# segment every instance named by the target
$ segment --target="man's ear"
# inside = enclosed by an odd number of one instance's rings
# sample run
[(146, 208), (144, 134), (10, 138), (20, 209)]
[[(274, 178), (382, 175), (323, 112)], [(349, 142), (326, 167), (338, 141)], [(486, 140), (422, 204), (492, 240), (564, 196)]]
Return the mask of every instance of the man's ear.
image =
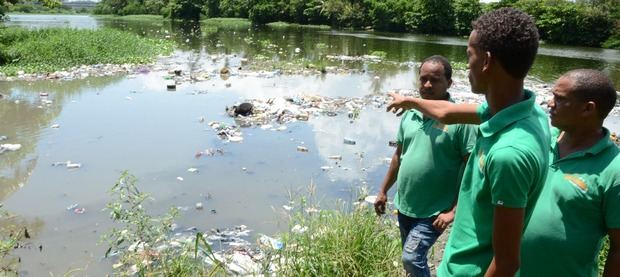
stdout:
[(598, 117), (598, 113), (597, 108), (598, 108), (595, 102), (591, 101), (589, 101), (584, 104), (583, 113), (586, 115), (593, 115)]
[(448, 79), (448, 88), (450, 88), (453, 83), (454, 82), (450, 79), (449, 81)]
[(484, 72), (488, 70), (490, 68), (493, 61), (493, 57), (489, 51), (485, 51), (484, 56), (482, 71)]

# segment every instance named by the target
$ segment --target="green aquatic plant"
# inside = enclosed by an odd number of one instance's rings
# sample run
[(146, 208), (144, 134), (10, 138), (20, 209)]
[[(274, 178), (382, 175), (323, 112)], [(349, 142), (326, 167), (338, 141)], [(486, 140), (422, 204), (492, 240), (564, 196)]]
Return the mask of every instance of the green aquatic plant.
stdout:
[(34, 30), (16, 27), (2, 27), (0, 31), (0, 72), (9, 75), (15, 75), (19, 70), (28, 73), (47, 73), (59, 70), (67, 70), (73, 67), (84, 65), (105, 64), (141, 64), (152, 63), (160, 55), (172, 53), (173, 45), (172, 41), (146, 38), (127, 32), (111, 29), (86, 30), (78, 29), (55, 28)]

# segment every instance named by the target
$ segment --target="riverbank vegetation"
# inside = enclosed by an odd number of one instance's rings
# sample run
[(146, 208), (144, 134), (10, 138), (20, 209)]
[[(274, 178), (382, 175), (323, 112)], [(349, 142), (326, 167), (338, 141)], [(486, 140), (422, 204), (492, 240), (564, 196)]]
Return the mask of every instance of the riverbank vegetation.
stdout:
[(114, 0), (102, 0), (93, 11), (98, 14), (114, 14), (118, 15), (137, 14), (158, 14), (172, 18), (197, 20), (201, 18), (231, 17), (248, 18), (255, 24), (264, 24), (278, 21), (299, 24), (327, 25), (337, 28), (370, 29), (385, 31), (466, 36), (470, 31), (470, 22), (486, 11), (508, 6), (520, 8), (535, 17), (542, 39), (547, 42), (582, 46), (620, 48), (620, 6), (613, 0), (581, 0), (577, 1), (559, 0), (503, 0), (497, 3), (482, 4), (479, 0), (363, 0), (226, 0), (128, 0), (121, 3)]
[(45, 5), (39, 1), (28, 0), (24, 0), (15, 3), (8, 6), (8, 12), (11, 13), (38, 14), (85, 14), (90, 12), (93, 9), (84, 7), (75, 9), (67, 5), (63, 4), (52, 6)]
[(292, 231), (281, 234), (285, 247), (275, 253), (282, 259), (277, 259), (275, 265), (280, 276), (297, 276), (301, 275), (314, 276), (404, 276), (400, 259), (401, 253), (400, 236), (394, 218), (376, 216), (369, 203), (361, 202), (357, 208), (351, 207), (343, 202), (334, 210), (325, 210), (310, 214), (314, 207), (305, 202), (302, 197), (300, 206), (290, 219), (290, 226)]
[[(362, 204), (351, 206), (341, 202), (335, 210), (320, 210), (316, 201), (310, 193), (297, 199), (286, 216), (290, 230), (281, 234), (281, 239), (275, 239), (282, 245), (275, 247), (271, 245), (259, 245), (262, 252), (261, 258), (255, 261), (255, 273), (259, 272), (273, 274), (277, 276), (295, 276), (299, 275), (316, 276), (403, 276), (400, 261), (400, 245), (398, 229), (393, 218), (378, 218), (370, 207)], [(168, 276), (223, 276), (231, 269), (227, 261), (219, 253), (215, 253), (200, 231), (183, 239), (172, 239), (170, 235), (174, 220), (179, 213), (173, 208), (167, 213), (158, 217), (150, 215), (145, 207), (149, 205), (149, 196), (138, 189), (138, 183), (136, 178), (125, 171), (111, 190), (112, 200), (106, 208), (118, 228), (114, 228), (103, 237), (103, 242), (110, 246), (104, 256), (113, 258), (113, 267), (118, 274), (137, 274), (141, 276), (163, 275)]]
[(112, 29), (85, 30), (60, 28), (33, 30), (16, 27), (5, 27), (0, 29), (0, 72), (9, 75), (14, 75), (20, 71), (27, 73), (53, 72), (59, 70), (66, 70), (74, 66), (101, 64), (142, 64), (154, 62), (158, 55), (171, 53), (173, 46), (172, 42), (168, 41), (145, 38), (129, 33)]

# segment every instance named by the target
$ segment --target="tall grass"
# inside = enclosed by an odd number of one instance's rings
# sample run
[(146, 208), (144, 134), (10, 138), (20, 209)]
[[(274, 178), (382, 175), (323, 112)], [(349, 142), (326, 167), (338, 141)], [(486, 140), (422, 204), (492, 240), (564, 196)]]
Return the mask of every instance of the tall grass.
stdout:
[[(313, 212), (302, 199), (302, 204), (293, 215), (291, 219), (291, 226), (299, 225), (281, 235), (285, 247), (275, 253), (279, 256), (275, 260), (278, 276), (404, 276), (400, 259), (401, 252), (400, 239), (394, 219), (377, 217), (372, 209), (368, 207), (349, 208), (341, 202), (338, 209)], [(305, 231), (299, 232), (300, 228)]]
[(140, 64), (153, 62), (158, 55), (171, 53), (173, 46), (172, 42), (140, 37), (130, 33), (112, 29), (104, 29), (92, 30), (57, 28), (32, 30), (16, 27), (0, 28), (0, 72), (13, 76), (17, 71), (22, 70), (28, 73), (52, 72), (58, 70), (65, 70), (75, 66), (99, 64)]

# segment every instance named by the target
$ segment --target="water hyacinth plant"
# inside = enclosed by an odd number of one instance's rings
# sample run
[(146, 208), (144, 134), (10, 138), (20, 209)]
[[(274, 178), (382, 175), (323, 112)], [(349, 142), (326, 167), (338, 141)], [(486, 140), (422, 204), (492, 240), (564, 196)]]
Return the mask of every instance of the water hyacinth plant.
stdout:
[(59, 70), (67, 70), (73, 67), (84, 65), (105, 64), (141, 64), (152, 63), (160, 55), (172, 53), (173, 43), (169, 41), (145, 38), (131, 33), (112, 29), (102, 29), (92, 30), (57, 28), (33, 30), (17, 27), (1, 27), (0, 32), (0, 72), (9, 75), (15, 75), (19, 70), (28, 73), (47, 73)]

